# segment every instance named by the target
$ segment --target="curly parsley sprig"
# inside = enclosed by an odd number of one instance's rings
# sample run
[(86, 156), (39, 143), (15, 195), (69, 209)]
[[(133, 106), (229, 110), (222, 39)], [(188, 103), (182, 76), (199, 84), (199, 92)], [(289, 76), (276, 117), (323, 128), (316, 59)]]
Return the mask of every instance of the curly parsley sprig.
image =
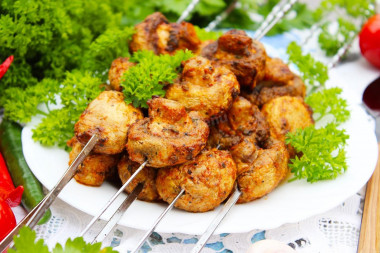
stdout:
[(67, 149), (66, 143), (74, 134), (74, 124), (90, 102), (98, 96), (103, 89), (101, 86), (102, 82), (99, 78), (95, 77), (89, 72), (83, 73), (79, 71), (67, 73), (66, 78), (63, 83), (58, 92), (58, 94), (61, 100), (62, 108), (53, 110), (51, 110), (47, 116), (43, 118), (41, 122), (33, 131), (33, 139), (40, 142), (42, 144), (48, 146), (58, 145), (59, 147)]
[(298, 179), (305, 179), (309, 182), (315, 182), (321, 180), (333, 179), (344, 172), (347, 168), (345, 147), (348, 136), (344, 129), (339, 129), (339, 125), (345, 122), (349, 117), (349, 112), (347, 108), (347, 101), (340, 97), (342, 90), (338, 88), (325, 89), (325, 83), (328, 79), (328, 74), (327, 67), (322, 63), (317, 61), (309, 54), (303, 54), (300, 46), (293, 42), (288, 45), (289, 62), (295, 64), (308, 87), (309, 93), (304, 102), (310, 105), (314, 112), (314, 118), (316, 123), (325, 122), (325, 126), (318, 128), (314, 125), (308, 127), (304, 129), (298, 129), (296, 132), (287, 134), (286, 143), (295, 148), (296, 152), (300, 155), (291, 160), (289, 166), (294, 176), (290, 181)]
[(322, 62), (315, 60), (311, 54), (303, 54), (301, 47), (295, 42), (291, 42), (287, 48), (287, 53), (289, 57), (289, 62), (295, 64), (300, 72), (301, 76), (304, 81), (308, 86), (308, 92), (310, 93), (314, 91), (320, 87), (324, 87), (325, 83), (328, 79), (328, 71), (327, 67)]
[(298, 179), (306, 178), (308, 182), (315, 182), (321, 180), (327, 180), (336, 178), (338, 175), (343, 173), (347, 168), (345, 147), (346, 142), (349, 137), (345, 132), (345, 130), (339, 130), (337, 124), (333, 123), (329, 123), (325, 127), (317, 129), (313, 126), (310, 126), (304, 129), (299, 129), (294, 133), (288, 133), (286, 143), (292, 145), (298, 152), (302, 152), (302, 156), (291, 159), (289, 166), (294, 176), (290, 181)]
[(163, 89), (166, 84), (172, 83), (175, 78), (177, 78), (179, 72), (179, 68), (182, 62), (187, 60), (192, 57), (191, 51), (187, 50), (184, 51), (180, 50), (174, 56), (166, 55), (157, 56), (152, 51), (143, 51), (137, 52), (129, 59), (133, 62), (137, 62), (138, 64), (132, 67), (127, 71), (124, 74), (122, 78), (121, 84), (125, 98), (126, 103), (131, 103), (136, 107), (142, 107), (147, 108), (147, 100), (151, 99), (153, 95), (164, 96), (166, 91)]
[(71, 253), (75, 252), (90, 253), (115, 253), (119, 252), (114, 250), (110, 247), (101, 248), (101, 242), (93, 244), (86, 243), (82, 237), (78, 237), (73, 239), (68, 239), (63, 247), (60, 243), (57, 243), (55, 247), (50, 252), (48, 246), (44, 243), (43, 239), (36, 240), (36, 232), (27, 227), (21, 228), (18, 236), (14, 237), (14, 248), (8, 250), (9, 253), (47, 253), (51, 252), (58, 253)]
[(330, 116), (333, 118), (332, 121), (338, 124), (344, 123), (348, 119), (350, 114), (347, 108), (347, 101), (339, 96), (343, 90), (337, 87), (333, 87), (335, 88), (324, 89), (320, 91), (313, 93), (307, 97), (306, 96), (305, 102), (312, 107), (313, 111), (314, 121), (318, 122)]
[[(358, 0), (354, 1), (340, 0), (323, 0), (313, 14), (315, 20), (320, 20), (321, 26), (321, 33), (319, 34), (318, 41), (320, 46), (325, 52), (327, 56), (332, 56), (336, 54), (340, 48), (356, 34), (359, 32), (362, 26), (363, 22), (373, 15), (375, 14), (375, 0)], [(331, 20), (324, 18), (330, 15), (334, 15), (336, 20), (337, 18), (336, 29), (330, 29)]]

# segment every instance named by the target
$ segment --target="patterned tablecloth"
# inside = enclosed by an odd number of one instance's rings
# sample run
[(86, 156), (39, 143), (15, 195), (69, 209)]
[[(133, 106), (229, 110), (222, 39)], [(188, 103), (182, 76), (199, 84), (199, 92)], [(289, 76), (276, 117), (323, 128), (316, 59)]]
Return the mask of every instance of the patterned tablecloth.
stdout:
[[(298, 252), (356, 252), (358, 243), (362, 213), (364, 189), (329, 211), (312, 217), (294, 224), (285, 224), (275, 229), (265, 230), (253, 230), (247, 233), (230, 234), (226, 233), (212, 236), (203, 252), (216, 252), (220, 253), (237, 252), (245, 252), (252, 243), (264, 239), (274, 239), (288, 244)], [(48, 223), (35, 228), (38, 238), (44, 238), (49, 247), (53, 247), (58, 242), (62, 244), (70, 237), (76, 237), (85, 227), (92, 217), (58, 199), (51, 207), (52, 217)], [(198, 240), (200, 236), (175, 233), (166, 234), (162, 233), (153, 233), (143, 246), (140, 252), (189, 252)], [(129, 228), (122, 226), (117, 227), (103, 242), (103, 246), (112, 246), (121, 252), (133, 249), (145, 231)], [(269, 55), (286, 59), (285, 50), (288, 43), (293, 40), (302, 41), (305, 33), (295, 31), (284, 35), (262, 39), (268, 45), (267, 49)], [(354, 63), (366, 70), (370, 71), (372, 75), (379, 75), (361, 58)], [(18, 221), (26, 214), (21, 207), (13, 208)], [(316, 54), (320, 54), (312, 42), (307, 49)], [(360, 95), (365, 87), (350, 87)], [(272, 52), (271, 47), (276, 49), (276, 56)], [(90, 234), (97, 230), (97, 225), (90, 232)], [(359, 51), (354, 47), (354, 51)]]

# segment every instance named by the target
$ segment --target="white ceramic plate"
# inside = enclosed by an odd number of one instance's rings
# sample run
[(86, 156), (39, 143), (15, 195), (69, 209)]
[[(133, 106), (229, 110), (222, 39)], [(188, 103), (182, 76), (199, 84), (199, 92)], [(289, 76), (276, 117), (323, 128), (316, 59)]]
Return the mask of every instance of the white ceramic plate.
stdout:
[[(351, 118), (344, 126), (350, 136), (347, 149), (348, 163), (348, 168), (345, 174), (339, 176), (336, 180), (319, 182), (311, 184), (304, 181), (285, 182), (267, 196), (253, 202), (234, 206), (226, 218), (217, 229), (215, 233), (222, 233), (227, 232), (232, 233), (245, 232), (255, 229), (271, 229), (286, 223), (297, 222), (335, 207), (357, 192), (369, 179), (375, 167), (377, 156), (377, 144), (374, 132), (374, 123), (357, 102), (350, 104)], [(33, 122), (25, 127), (22, 133), (23, 151), (27, 162), (33, 172), (46, 188), (51, 189), (56, 183), (67, 168), (68, 160), (68, 153), (58, 148), (45, 148), (31, 139)], [(117, 188), (108, 183), (104, 183), (101, 187), (90, 187), (79, 184), (72, 180), (64, 189), (59, 196), (64, 201), (88, 214), (96, 215), (111, 196), (116, 192)], [(178, 232), (192, 234), (202, 234), (219, 209), (204, 213), (189, 213), (174, 208), (159, 225), (155, 231), (160, 232)], [(167, 205), (135, 201), (120, 221), (120, 225), (147, 230)], [(350, 101), (356, 101), (359, 94), (354, 94), (346, 89), (343, 95)], [(109, 219), (112, 211), (117, 209), (115, 205), (101, 218)], [(125, 196), (120, 196), (115, 204), (120, 204)]]

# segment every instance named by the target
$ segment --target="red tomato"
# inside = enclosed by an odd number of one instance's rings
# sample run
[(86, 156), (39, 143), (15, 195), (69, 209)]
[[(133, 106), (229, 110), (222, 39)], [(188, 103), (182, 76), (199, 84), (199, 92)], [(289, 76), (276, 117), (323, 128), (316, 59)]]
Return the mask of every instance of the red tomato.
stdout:
[(0, 241), (4, 239), (8, 233), (12, 231), (12, 229), (16, 226), (16, 222), (15, 217), (11, 209), (8, 204), (4, 201), (0, 201)]
[(380, 69), (380, 14), (377, 14), (369, 19), (363, 27), (359, 35), (359, 42), (362, 55), (368, 60), (371, 64)]

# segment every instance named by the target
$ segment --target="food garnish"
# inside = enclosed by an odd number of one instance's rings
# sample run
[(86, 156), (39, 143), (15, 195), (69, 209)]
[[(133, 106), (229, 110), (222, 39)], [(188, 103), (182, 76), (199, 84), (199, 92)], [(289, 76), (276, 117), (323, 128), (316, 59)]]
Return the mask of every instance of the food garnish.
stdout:
[(16, 189), (10, 175), (4, 159), (1, 153), (0, 154), (0, 201), (5, 201), (10, 207), (14, 207), (19, 205), (21, 201), (22, 194), (24, 189), (22, 185), (19, 185)]
[(11, 208), (6, 201), (0, 199), (0, 241), (3, 240), (16, 225), (16, 220)]
[(347, 107), (347, 101), (339, 96), (342, 92), (342, 88), (335, 87), (333, 88), (323, 89), (317, 92), (311, 94), (305, 99), (306, 103), (310, 105), (313, 109), (314, 121), (318, 122), (329, 115), (333, 117), (333, 121), (338, 124), (346, 122), (349, 117), (350, 113)]
[(341, 174), (347, 169), (345, 145), (348, 137), (345, 130), (338, 127), (348, 119), (350, 114), (347, 106), (347, 101), (340, 97), (342, 90), (338, 87), (326, 89), (325, 84), (328, 78), (328, 74), (327, 67), (322, 63), (314, 60), (310, 54), (303, 55), (299, 46), (295, 43), (291, 43), (288, 47), (289, 60), (296, 65), (309, 86), (309, 96), (305, 97), (305, 102), (310, 105), (314, 112), (313, 116), (316, 124), (303, 129), (298, 129), (296, 132), (287, 134), (286, 143), (295, 148), (299, 155), (290, 160), (289, 166), (294, 176), (291, 181), (304, 178), (310, 183), (322, 180), (334, 179)]
[(313, 93), (318, 87), (323, 87), (325, 83), (328, 79), (328, 71), (327, 67), (322, 62), (315, 60), (311, 54), (303, 54), (301, 47), (295, 42), (291, 42), (288, 46), (287, 51), (289, 58), (289, 62), (296, 65), (301, 75), (302, 79), (308, 86), (308, 94)]
[[(317, 9), (313, 12), (314, 20), (320, 24), (321, 32), (318, 37), (319, 44), (322, 50), (324, 50), (327, 56), (332, 56), (336, 54), (341, 47), (357, 34), (359, 33), (361, 26), (357, 24), (362, 24), (370, 17), (375, 14), (375, 0), (361, 0), (357, 1), (335, 0), (323, 0)], [(334, 17), (337, 21), (337, 23), (331, 22), (330, 17)]]
[[(73, 134), (73, 126), (90, 101), (100, 94), (103, 89), (101, 86), (101, 81), (99, 78), (95, 77), (89, 72), (74, 71), (68, 74), (60, 87), (59, 85), (58, 93), (57, 93), (61, 100), (62, 108), (58, 109), (51, 109), (46, 117), (43, 118), (41, 122), (33, 131), (33, 139), (40, 142), (43, 145), (51, 146), (56, 145), (65, 149), (67, 140), (71, 138)], [(49, 102), (56, 103), (52, 96)]]
[(51, 252), (58, 253), (72, 252), (93, 253), (117, 253), (110, 247), (101, 248), (101, 242), (93, 244), (85, 242), (83, 238), (79, 237), (72, 239), (71, 238), (67, 240), (64, 246), (58, 243), (56, 244), (54, 248), (50, 251), (47, 245), (45, 245), (43, 239), (36, 240), (36, 232), (27, 227), (22, 227), (18, 236), (14, 237), (14, 249), (8, 249), (8, 253), (47, 253)]
[(295, 133), (288, 133), (287, 144), (291, 144), (297, 151), (302, 153), (301, 155), (294, 158), (289, 165), (294, 177), (289, 180), (293, 181), (297, 179), (307, 179), (308, 182), (312, 183), (317, 181), (334, 179), (339, 175), (343, 173), (347, 168), (345, 147), (346, 141), (349, 137), (344, 130), (339, 130), (337, 124), (333, 123), (329, 123), (325, 127), (316, 129), (313, 125), (299, 131), (298, 129)]
[(130, 61), (139, 63), (126, 71), (122, 78), (121, 84), (125, 98), (125, 100), (128, 104), (132, 103), (136, 107), (148, 108), (146, 102), (155, 95), (160, 96), (164, 96), (165, 94), (164, 86), (173, 82), (176, 77), (177, 77), (180, 70), (181, 62), (185, 61), (193, 56), (192, 52), (188, 50), (179, 50), (172, 56), (164, 54), (159, 56), (155, 55), (152, 51), (145, 50), (134, 53), (130, 60)]

